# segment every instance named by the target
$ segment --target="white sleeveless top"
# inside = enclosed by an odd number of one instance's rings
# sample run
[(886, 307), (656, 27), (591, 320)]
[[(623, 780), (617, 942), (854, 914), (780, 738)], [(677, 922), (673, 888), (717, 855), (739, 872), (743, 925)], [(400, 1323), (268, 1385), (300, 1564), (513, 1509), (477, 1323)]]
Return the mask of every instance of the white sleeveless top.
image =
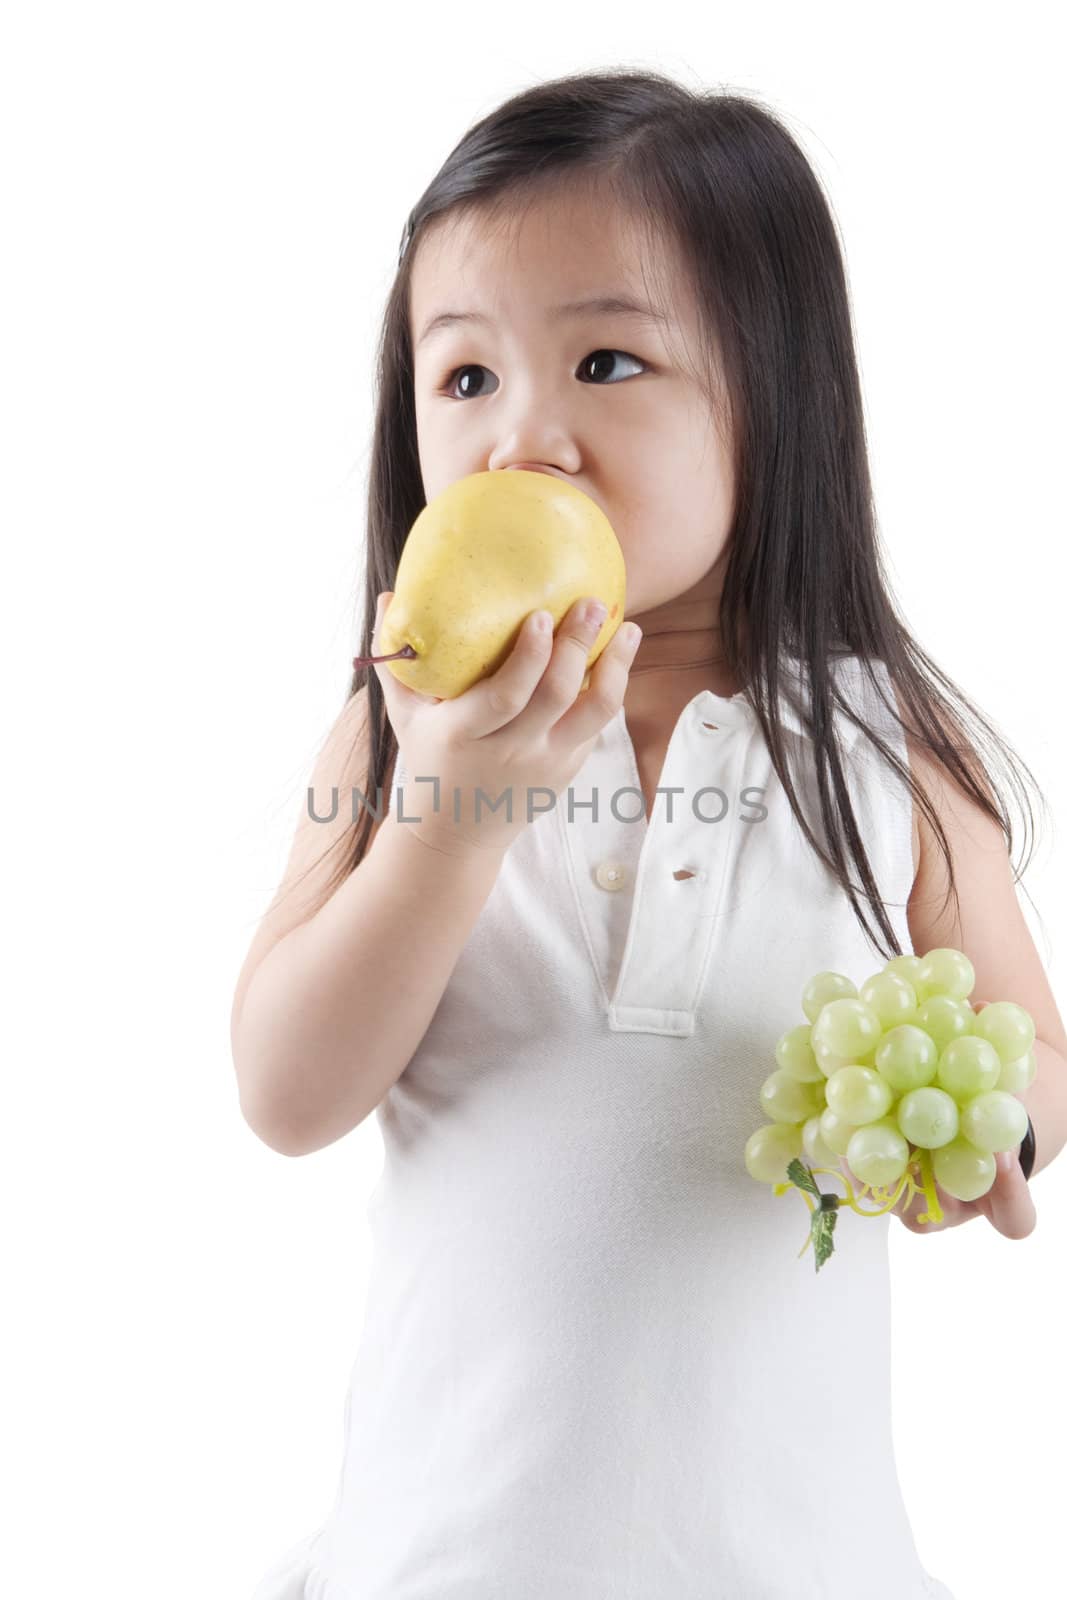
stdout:
[[(375, 1248), (364, 1326), (346, 1401), (343, 1468), (330, 1517), (263, 1577), (252, 1600), (849, 1600), (954, 1600), (921, 1566), (898, 1482), (891, 1429), (888, 1217), (839, 1216), (833, 1256), (816, 1276), (805, 1200), (752, 1180), (743, 1163), (746, 1138), (766, 1120), (758, 1099), (780, 1033), (804, 1020), (800, 993), (816, 970), (835, 969), (859, 984), (884, 965), (840, 887), (814, 855), (787, 802), (748, 699), (701, 692), (683, 709), (671, 738), (649, 824), (623, 709), (604, 728), (567, 794), (514, 841), (416, 1055), (377, 1110), (385, 1165), (367, 1211)], [(839, 712), (853, 808), (902, 950), (912, 951), (905, 910), (913, 878), (911, 793), (867, 739)], [(836, 682), (907, 763), (903, 739), (851, 655), (835, 663)], [(781, 700), (806, 819), (822, 841), (812, 745), (795, 710)], [(389, 826), (430, 812), (432, 785), (409, 781), (399, 752)], [(874, 671), (893, 703), (883, 664)]]

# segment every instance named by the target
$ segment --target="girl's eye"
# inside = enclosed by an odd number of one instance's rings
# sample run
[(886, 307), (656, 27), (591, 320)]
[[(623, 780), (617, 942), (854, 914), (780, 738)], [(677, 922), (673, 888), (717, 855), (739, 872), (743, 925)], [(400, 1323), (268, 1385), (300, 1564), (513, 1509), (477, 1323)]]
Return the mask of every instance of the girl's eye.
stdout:
[[(610, 373), (614, 374), (617, 355), (635, 363), (643, 369), (647, 371), (647, 364), (626, 352), (607, 349), (601, 349), (593, 352), (583, 360), (579, 369), (591, 363), (600, 363), (602, 358), (606, 358), (606, 364)], [(477, 393), (471, 393), (470, 389), (460, 395), (452, 395), (452, 386), (459, 375), (479, 371), (485, 372), (489, 370), (477, 363), (469, 363), (452, 370), (440, 391), (447, 398), (477, 398), (482, 397)]]

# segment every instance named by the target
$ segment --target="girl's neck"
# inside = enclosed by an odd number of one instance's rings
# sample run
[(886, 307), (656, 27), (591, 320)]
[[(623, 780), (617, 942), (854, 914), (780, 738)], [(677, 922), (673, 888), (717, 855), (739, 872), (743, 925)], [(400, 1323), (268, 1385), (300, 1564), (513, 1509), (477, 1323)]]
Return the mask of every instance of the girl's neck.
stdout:
[(669, 661), (653, 662), (639, 667), (631, 668), (629, 675), (631, 679), (645, 674), (672, 671), (678, 672), (713, 665), (719, 664), (726, 659), (723, 655), (703, 656), (693, 661)]

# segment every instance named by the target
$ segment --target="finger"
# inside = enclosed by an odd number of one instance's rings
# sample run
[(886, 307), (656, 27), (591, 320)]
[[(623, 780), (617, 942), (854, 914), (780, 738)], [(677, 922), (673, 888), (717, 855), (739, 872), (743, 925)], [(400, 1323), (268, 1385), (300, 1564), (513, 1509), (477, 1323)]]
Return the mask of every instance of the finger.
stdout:
[(624, 702), (630, 668), (641, 640), (640, 628), (632, 637), (628, 633), (629, 625), (624, 622), (613, 636), (589, 672), (589, 687), (578, 694), (553, 729), (553, 739), (559, 746), (571, 749), (594, 739)]
[(1037, 1215), (1029, 1183), (1023, 1175), (1017, 1152), (1013, 1150), (997, 1154), (997, 1176), (989, 1197), (991, 1202), (989, 1216), (994, 1225), (1006, 1238), (1019, 1239), (1027, 1237), (1036, 1228)]
[[(587, 699), (588, 691), (582, 694), (582, 684), (589, 669), (589, 656), (605, 626), (605, 612), (589, 615), (588, 606), (593, 597), (584, 597), (570, 608), (557, 628), (549, 661), (518, 724), (524, 733), (543, 735), (557, 730), (566, 714), (576, 705)], [(568, 749), (589, 735), (577, 722), (565, 740)]]
[(544, 734), (575, 699), (593, 645), (604, 623), (582, 617), (587, 596), (580, 598), (565, 615), (554, 636), (549, 630), (543, 633), (534, 628), (534, 615), (527, 618), (510, 655), (496, 672), (471, 688), (465, 730), (472, 737), (482, 737), (508, 724), (525, 738)]
[(535, 626), (536, 612), (530, 612), (523, 621), (506, 658), (495, 671), (473, 683), (462, 695), (462, 731), (468, 738), (482, 738), (513, 722), (525, 709), (549, 661), (553, 646), (550, 612), (549, 626), (542, 631)]

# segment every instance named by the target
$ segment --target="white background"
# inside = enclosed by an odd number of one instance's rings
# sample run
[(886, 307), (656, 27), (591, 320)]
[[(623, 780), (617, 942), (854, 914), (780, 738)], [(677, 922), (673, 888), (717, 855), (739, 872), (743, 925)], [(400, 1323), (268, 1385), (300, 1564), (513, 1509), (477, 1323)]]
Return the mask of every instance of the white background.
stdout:
[[(375, 339), (406, 213), (466, 127), (520, 87), (579, 68), (652, 66), (695, 88), (750, 89), (787, 117), (827, 186), (847, 247), (880, 516), (901, 606), (923, 645), (995, 721), (1036, 772), (1055, 824), (1067, 804), (1062, 728), (1063, 501), (1062, 130), (1058, 57), (1046, 8), (677, 5), (395, 8), (362, 22), (356, 5), (186, 4), (11, 7), (1, 41), (3, 409), (9, 948), (3, 1166), (3, 1583), (10, 1595), (247, 1600), (261, 1572), (329, 1513), (340, 1467), (344, 1393), (359, 1334), (369, 1262), (363, 1211), (381, 1161), (375, 1120), (313, 1157), (289, 1161), (256, 1140), (239, 1113), (227, 1031), (233, 982), (280, 873), (315, 755), (343, 700), (355, 638)], [(901, 1478), (924, 1564), (964, 1600), (1062, 1596), (1064, 1372), (1061, 1284), (1067, 1231), (1067, 1159), (1036, 1180), (1037, 1232), (1011, 1243), (981, 1220), (924, 1241), (894, 1223), (894, 1417)], [(1022, 899), (1056, 993), (1065, 994), (1064, 859), (1045, 825)], [(862, 1305), (841, 1339), (865, 1337)]]

